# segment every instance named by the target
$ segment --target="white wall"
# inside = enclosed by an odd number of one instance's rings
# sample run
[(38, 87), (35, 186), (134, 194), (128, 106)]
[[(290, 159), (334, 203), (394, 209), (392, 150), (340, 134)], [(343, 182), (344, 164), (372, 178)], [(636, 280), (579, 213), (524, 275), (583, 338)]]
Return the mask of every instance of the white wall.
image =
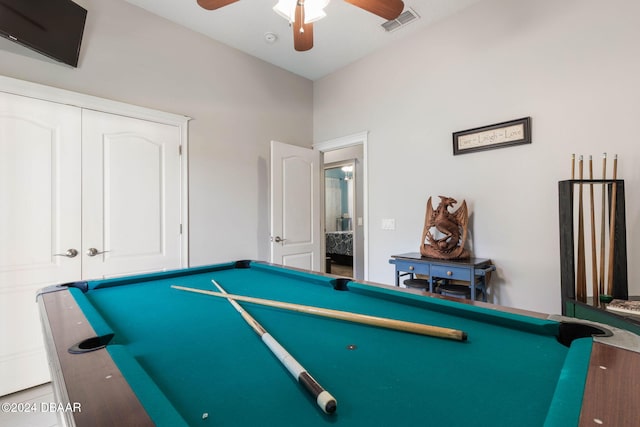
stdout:
[(0, 74), (93, 95), (189, 116), (193, 118), (189, 125), (190, 153), (190, 232), (191, 264), (196, 265), (239, 259), (268, 259), (268, 164), (270, 140), (310, 145), (312, 138), (312, 82), (213, 41), (120, 0), (82, 0), (81, 4), (89, 11), (78, 69), (64, 66), (3, 39), (0, 45)]
[[(557, 181), (570, 178), (570, 153), (600, 156), (603, 151), (619, 154), (618, 177), (626, 180), (627, 241), (630, 294), (640, 295), (640, 266), (636, 261), (640, 253), (640, 153), (636, 127), (640, 110), (640, 24), (640, 1), (624, 0), (604, 2), (597, 0), (485, 0), (426, 30), (314, 83), (314, 141), (323, 141), (368, 129), (369, 145), (370, 280), (393, 284), (393, 266), (387, 263), (391, 254), (418, 251), (427, 197), (445, 195), (466, 201), (470, 208), (474, 255), (491, 258), (499, 269), (492, 282), (494, 303), (547, 312), (560, 312), (560, 284)], [(452, 156), (452, 132), (488, 125), (531, 115), (533, 144), (457, 156)], [(396, 219), (396, 231), (380, 230), (383, 217)]]

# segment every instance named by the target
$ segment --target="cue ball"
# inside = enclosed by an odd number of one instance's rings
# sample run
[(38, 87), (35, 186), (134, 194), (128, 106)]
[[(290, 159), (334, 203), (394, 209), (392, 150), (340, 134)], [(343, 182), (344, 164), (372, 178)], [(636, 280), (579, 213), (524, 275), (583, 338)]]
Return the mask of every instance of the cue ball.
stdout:
[(346, 348), (349, 350), (354, 350), (358, 347), (356, 345), (352, 344), (348, 345)]
[(208, 416), (208, 413), (203, 413), (202, 418), (203, 420), (208, 418), (209, 414)]

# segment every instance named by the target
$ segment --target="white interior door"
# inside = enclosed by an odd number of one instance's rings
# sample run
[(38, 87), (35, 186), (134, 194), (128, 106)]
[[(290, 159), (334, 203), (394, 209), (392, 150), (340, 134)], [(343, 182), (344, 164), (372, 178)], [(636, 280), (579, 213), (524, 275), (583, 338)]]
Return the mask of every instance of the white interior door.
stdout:
[(72, 255), (80, 251), (81, 238), (80, 197), (81, 109), (74, 107), (0, 92), (0, 396), (49, 381), (49, 376), (35, 299), (36, 291), (48, 285), (76, 280), (81, 276), (81, 255)]
[(270, 261), (278, 264), (311, 270), (320, 271), (321, 261), (321, 250), (320, 217), (321, 213), (320, 196), (320, 173), (319, 169), (320, 159), (319, 152), (314, 150), (273, 141), (271, 145), (271, 257)]
[(88, 110), (83, 110), (83, 236), (83, 277), (89, 279), (144, 272), (181, 268), (181, 173), (179, 147), (181, 141), (179, 129), (175, 126)]

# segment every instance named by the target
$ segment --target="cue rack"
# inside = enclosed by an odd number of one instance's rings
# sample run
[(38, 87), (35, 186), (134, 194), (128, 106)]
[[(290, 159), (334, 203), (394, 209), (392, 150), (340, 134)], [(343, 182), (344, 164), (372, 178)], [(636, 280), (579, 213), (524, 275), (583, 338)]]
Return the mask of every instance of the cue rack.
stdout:
[(578, 180), (575, 176), (575, 156), (572, 156), (571, 179), (559, 182), (559, 211), (562, 315), (567, 315), (567, 306), (577, 302), (597, 307), (604, 308), (603, 304), (613, 299), (628, 300), (625, 200), (624, 181), (617, 178), (617, 155), (614, 161), (613, 175), (612, 179), (606, 179), (606, 154), (604, 155), (602, 169), (602, 179), (593, 179), (592, 162), (589, 155), (589, 179), (584, 178), (582, 157), (580, 155)]

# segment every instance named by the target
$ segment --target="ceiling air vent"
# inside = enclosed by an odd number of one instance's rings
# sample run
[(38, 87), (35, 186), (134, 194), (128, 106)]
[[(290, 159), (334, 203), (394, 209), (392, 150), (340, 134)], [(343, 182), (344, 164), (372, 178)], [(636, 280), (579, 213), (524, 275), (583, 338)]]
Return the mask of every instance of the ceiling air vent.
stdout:
[(410, 8), (409, 8), (401, 14), (396, 19), (388, 21), (380, 25), (388, 32), (394, 31), (398, 29), (419, 18), (418, 14)]

